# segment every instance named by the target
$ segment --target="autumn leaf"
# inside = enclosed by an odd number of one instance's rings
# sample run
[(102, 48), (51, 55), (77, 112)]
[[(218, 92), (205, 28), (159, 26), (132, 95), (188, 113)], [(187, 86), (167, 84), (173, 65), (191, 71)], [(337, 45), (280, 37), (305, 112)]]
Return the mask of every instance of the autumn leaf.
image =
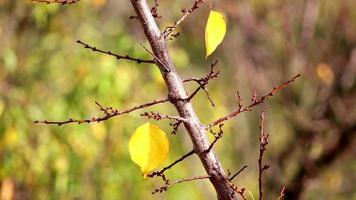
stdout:
[(209, 14), (209, 15), (205, 31), (205, 35), (206, 53), (206, 58), (211, 54), (214, 52), (217, 47), (222, 41), (225, 35), (226, 31), (226, 24), (224, 15), (216, 11), (211, 10)]
[(149, 172), (153, 170), (165, 160), (168, 154), (169, 150), (169, 142), (167, 138), (166, 133), (157, 126), (149, 123), (145, 123), (137, 128), (135, 132), (131, 137), (129, 143), (129, 150), (132, 161), (139, 165), (145, 178)]

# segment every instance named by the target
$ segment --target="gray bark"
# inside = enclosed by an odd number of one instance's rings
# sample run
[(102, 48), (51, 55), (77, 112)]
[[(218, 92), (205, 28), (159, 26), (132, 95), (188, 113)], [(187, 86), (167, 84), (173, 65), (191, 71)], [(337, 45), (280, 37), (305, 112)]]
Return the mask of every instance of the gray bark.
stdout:
[(211, 177), (210, 180), (216, 191), (218, 198), (222, 200), (233, 199), (237, 199), (236, 195), (227, 180), (228, 178), (222, 167), (219, 160), (212, 150), (205, 152), (204, 151), (208, 149), (210, 145), (207, 135), (206, 127), (201, 123), (194, 110), (191, 103), (185, 100), (188, 96), (184, 88), (183, 83), (180, 77), (177, 73), (167, 50), (166, 41), (156, 23), (154, 18), (151, 13), (146, 0), (130, 0), (138, 17), (142, 25), (145, 34), (150, 44), (152, 50), (157, 59), (155, 59), (165, 81), (168, 91), (168, 96), (172, 104), (174, 104), (179, 115), (187, 120), (184, 125), (191, 139), (195, 151), (199, 157), (207, 173)]

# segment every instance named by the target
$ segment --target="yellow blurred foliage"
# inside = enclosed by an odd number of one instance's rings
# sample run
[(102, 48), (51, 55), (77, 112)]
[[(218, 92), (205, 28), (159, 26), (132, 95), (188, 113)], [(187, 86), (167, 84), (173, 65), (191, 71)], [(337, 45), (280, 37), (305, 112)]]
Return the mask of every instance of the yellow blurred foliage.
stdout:
[(5, 104), (4, 106), (4, 102), (0, 99), (0, 116), (1, 116), (4, 110)]
[(60, 156), (60, 157), (56, 159), (55, 163), (55, 167), (58, 172), (62, 172), (63, 173), (67, 172), (68, 168), (68, 161), (66, 157), (64, 156)]
[(95, 139), (99, 141), (103, 141), (105, 138), (107, 134), (107, 130), (105, 124), (103, 123), (94, 123), (96, 124), (91, 124), (92, 135), (93, 135)]
[(323, 83), (327, 85), (331, 85), (333, 82), (334, 78), (334, 74), (332, 70), (329, 65), (328, 65), (324, 63), (319, 63), (316, 67), (316, 72), (318, 77)]
[(94, 7), (99, 8), (100, 8), (106, 4), (106, 0), (94, 0), (92, 1), (94, 6)]
[(11, 148), (13, 147), (17, 144), (19, 140), (18, 135), (18, 129), (17, 131), (16, 127), (12, 127), (8, 129), (7, 129), (4, 135), (3, 140), (3, 145), (8, 146), (6, 147)]

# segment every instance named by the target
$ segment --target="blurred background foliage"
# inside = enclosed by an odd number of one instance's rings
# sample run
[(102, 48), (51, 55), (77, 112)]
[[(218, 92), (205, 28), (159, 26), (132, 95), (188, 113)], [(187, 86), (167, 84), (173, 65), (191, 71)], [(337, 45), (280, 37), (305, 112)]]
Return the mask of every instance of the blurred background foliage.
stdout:
[[(128, 139), (136, 127), (147, 121), (140, 116), (140, 111), (96, 124), (54, 126), (33, 124), (34, 119), (63, 120), (70, 118), (83, 118), (101, 115), (94, 101), (121, 109), (166, 96), (166, 88), (155, 66), (116, 60), (112, 57), (92, 52), (74, 42), (79, 39), (100, 48), (143, 58), (151, 57), (138, 43), (148, 44), (137, 21), (127, 19), (134, 14), (129, 1), (101, 0), (84, 0), (72, 5), (49, 5), (25, 1), (1, 0), (0, 8), (0, 199), (214, 199), (215, 195), (212, 187), (208, 181), (191, 182), (174, 186), (164, 193), (151, 195), (153, 188), (163, 184), (159, 179), (143, 179), (137, 166), (130, 160), (128, 150)], [(259, 112), (266, 109), (266, 127), (271, 136), (265, 160), (272, 166), (265, 174), (265, 193), (268, 199), (275, 199), (283, 186), (287, 186), (287, 199), (356, 199), (356, 162), (355, 157), (356, 105), (356, 5), (354, 0), (304, 0), (294, 1), (272, 0), (225, 0), (212, 2), (214, 8), (225, 13), (228, 20), (228, 31), (225, 39), (212, 58), (204, 60), (204, 29), (209, 9), (208, 2), (188, 17), (179, 28), (182, 36), (169, 42), (170, 53), (179, 72), (184, 77), (205, 75), (211, 62), (218, 58), (222, 76), (209, 85), (209, 91), (217, 106), (211, 106), (203, 92), (192, 101), (203, 123), (207, 123), (237, 108), (236, 91), (240, 91), (247, 105), (254, 89), (259, 94), (266, 93), (276, 85), (298, 73), (302, 73), (302, 78), (253, 112), (245, 113), (224, 125), (224, 136), (214, 148), (225, 168), (233, 172), (245, 165), (249, 166), (235, 181), (238, 186), (246, 187), (256, 199), (258, 192), (258, 171), (257, 164), (259, 128)], [(188, 8), (193, 4), (192, 0), (171, 1), (159, 0), (159, 12), (163, 17), (157, 21), (162, 29), (180, 17), (182, 8)], [(196, 157), (191, 157), (168, 171), (167, 175), (171, 180), (204, 174), (204, 170)], [(192, 149), (189, 138), (182, 128), (177, 135), (170, 135), (171, 150), (167, 164)], [(175, 109), (168, 104), (147, 109), (165, 114), (175, 114)], [(154, 122), (168, 132), (172, 131), (167, 122)], [(194, 84), (186, 84), (189, 91), (194, 89)]]

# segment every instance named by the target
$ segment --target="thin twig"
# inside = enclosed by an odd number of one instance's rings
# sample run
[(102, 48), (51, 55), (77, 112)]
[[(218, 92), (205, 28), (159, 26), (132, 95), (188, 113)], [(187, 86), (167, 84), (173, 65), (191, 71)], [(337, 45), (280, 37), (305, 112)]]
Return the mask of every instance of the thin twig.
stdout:
[(125, 114), (154, 105), (166, 102), (170, 101), (169, 100), (168, 98), (163, 98), (165, 99), (158, 99), (151, 102), (135, 106), (131, 108), (124, 110), (120, 111), (116, 109), (111, 108), (111, 107), (104, 109), (100, 104), (96, 102), (96, 103), (105, 114), (105, 116), (99, 117), (93, 117), (89, 119), (69, 119), (65, 121), (50, 121), (46, 120), (40, 121), (37, 120), (33, 122), (36, 123), (40, 123), (52, 125), (56, 125), (60, 126), (65, 124), (74, 123), (82, 124), (83, 123), (88, 123), (99, 122), (107, 120), (113, 117)]
[(173, 182), (172, 183), (166, 182), (166, 184), (165, 185), (160, 187), (160, 188), (155, 189), (152, 193), (153, 194), (157, 193), (157, 192), (161, 193), (165, 191), (167, 191), (168, 188), (174, 185), (182, 183), (187, 182), (198, 180), (208, 179), (212, 176), (208, 175), (203, 175), (205, 176), (197, 176), (188, 178), (184, 178)]
[(153, 119), (158, 121), (160, 120), (167, 119), (171, 120), (175, 120), (175, 122), (172, 122), (168, 124), (173, 128), (171, 134), (175, 135), (178, 129), (178, 128), (182, 122), (188, 122), (188, 120), (179, 116), (163, 115), (159, 114), (161, 113), (156, 113), (151, 111), (149, 112), (145, 112), (140, 115), (142, 116), (150, 118), (148, 119)]
[(169, 26), (164, 29), (163, 34), (164, 38), (168, 38), (176, 28), (177, 26), (183, 22), (186, 17), (197, 9), (199, 8), (199, 4), (204, 3), (204, 0), (195, 0), (195, 1), (192, 7), (189, 9), (188, 10), (184, 9), (181, 10), (183, 14), (180, 19), (177, 20), (173, 25)]
[(235, 195), (235, 192), (240, 195), (243, 200), (247, 200), (246, 196), (244, 195), (245, 189), (246, 188), (242, 188), (240, 189), (227, 178), (226, 177), (226, 182), (229, 182), (227, 183), (231, 186), (230, 187), (233, 191), (230, 195), (232, 199)]
[(262, 103), (263, 103), (278, 92), (286, 87), (302, 75), (298, 74), (286, 82), (280, 85), (275, 87), (267, 94), (258, 99), (256, 95), (253, 95), (252, 102), (251, 104), (243, 108), (239, 106), (238, 110), (235, 111), (212, 122), (207, 125), (207, 127), (208, 129), (232, 118), (238, 115), (243, 112), (247, 111), (251, 111), (251, 108)]
[(78, 2), (81, 0), (30, 0), (33, 2), (47, 3), (48, 4), (54, 3), (63, 4), (63, 5), (66, 4), (73, 4)]
[(259, 157), (258, 161), (259, 169), (259, 177), (258, 181), (259, 185), (259, 200), (263, 200), (263, 179), (262, 181), (263, 176), (263, 172), (269, 168), (269, 165), (265, 164), (263, 164), (263, 156), (265, 151), (268, 144), (268, 140), (269, 134), (266, 133), (264, 129), (264, 113), (263, 111), (260, 117), (261, 118), (260, 127), (260, 138)]
[(222, 138), (223, 134), (223, 132), (222, 128), (224, 124), (219, 124), (219, 131), (218, 133), (214, 133), (211, 129), (210, 131), (214, 136), (215, 137), (213, 142), (212, 142), (208, 148), (209, 149), (207, 149), (203, 152), (206, 153), (210, 152), (210, 151), (218, 140), (221, 138)]
[(166, 72), (170, 72), (170, 69), (156, 56), (155, 56), (153, 52), (152, 52), (148, 49), (142, 44), (140, 43), (141, 46), (150, 54), (158, 61), (165, 70)]
[[(158, 0), (153, 1), (155, 2), (155, 4), (150, 10), (153, 17), (158, 19), (163, 18), (161, 17), (163, 16), (159, 15), (158, 11), (159, 3), (158, 5)], [(133, 16), (133, 15), (128, 18), (130, 19), (139, 19), (138, 16)]]
[(140, 115), (146, 117), (147, 117), (158, 121), (164, 119), (168, 119), (173, 120), (186, 122), (188, 120), (186, 119), (178, 116), (164, 115), (163, 115), (159, 113), (156, 113), (151, 111), (149, 112), (145, 112)]
[(171, 133), (173, 135), (175, 135), (177, 132), (179, 127), (182, 123), (184, 121), (177, 121), (175, 122), (169, 123), (169, 124), (173, 129)]
[(279, 197), (278, 196), (277, 200), (282, 200), (285, 195), (285, 191), (286, 187), (284, 186), (281, 191)]
[(121, 55), (114, 53), (110, 52), (112, 51), (107, 51), (99, 49), (94, 46), (90, 46), (89, 44), (85, 43), (80, 40), (77, 40), (76, 42), (84, 46), (84, 48), (91, 49), (93, 51), (109, 55), (114, 57), (119, 60), (122, 59), (133, 61), (139, 63), (137, 64), (144, 63), (148, 63), (153, 64), (155, 63), (154, 60), (143, 59), (135, 58), (132, 57), (128, 55)]
[(154, 5), (151, 9), (151, 12), (153, 17), (159, 19), (163, 16), (159, 15), (158, 11), (159, 3), (158, 5), (158, 0), (156, 0), (154, 1)]
[(228, 179), (231, 181), (243, 171), (249, 166), (246, 165), (244, 166), (232, 176)]
[(194, 154), (195, 152), (196, 151), (192, 150), (191, 151), (184, 155), (180, 158), (175, 161), (171, 164), (159, 171), (153, 172), (150, 174), (146, 176), (151, 177), (158, 176), (160, 175), (164, 173), (164, 172), (172, 167), (178, 163), (182, 161), (188, 157)]
[(207, 90), (206, 86), (209, 82), (211, 80), (218, 77), (220, 75), (220, 71), (215, 71), (214, 67), (217, 65), (218, 61), (217, 59), (215, 62), (211, 64), (210, 68), (210, 72), (205, 77), (199, 78), (195, 78), (195, 77), (183, 79), (183, 82), (195, 82), (199, 84), (199, 87), (186, 99), (190, 101), (199, 91), (201, 89), (203, 89), (212, 105), (212, 106), (216, 106), (215, 105), (209, 93), (208, 92), (208, 88)]

